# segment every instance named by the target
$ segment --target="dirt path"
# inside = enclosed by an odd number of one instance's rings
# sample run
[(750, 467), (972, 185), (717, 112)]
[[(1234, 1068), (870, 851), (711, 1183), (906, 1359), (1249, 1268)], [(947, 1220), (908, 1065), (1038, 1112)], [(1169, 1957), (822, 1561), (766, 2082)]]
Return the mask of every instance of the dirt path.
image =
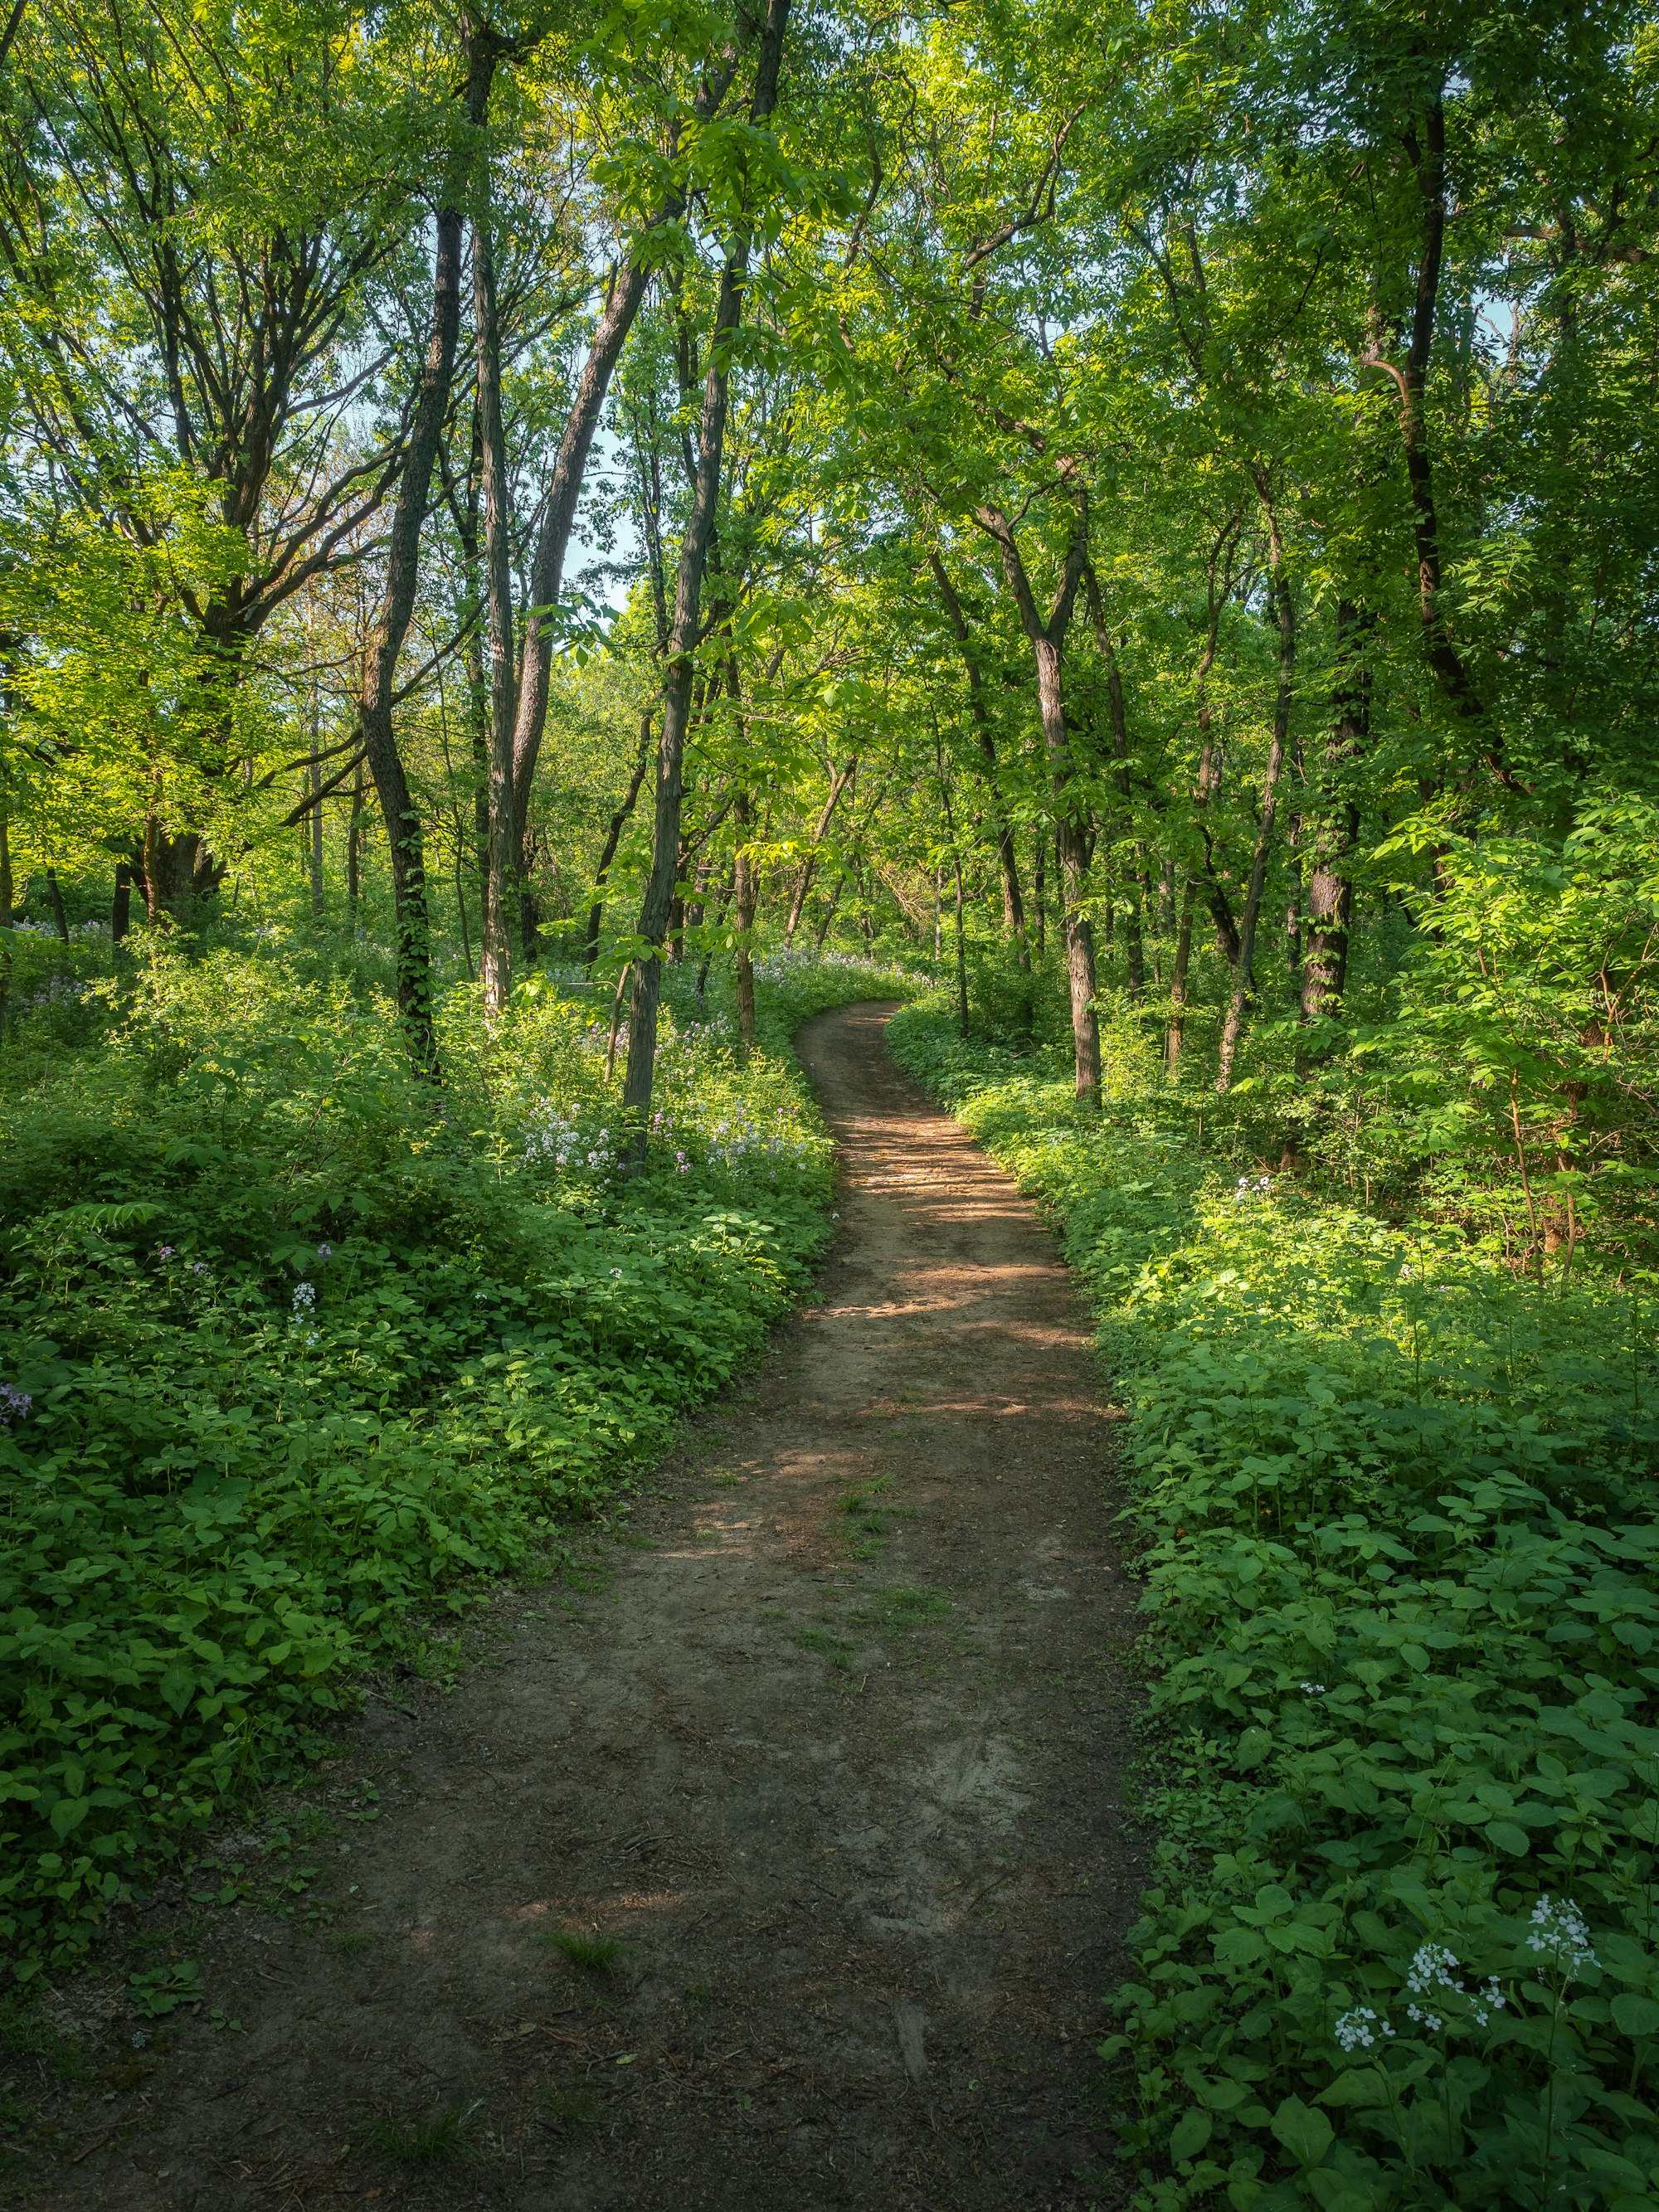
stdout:
[[(65, 2100), (64, 2151), (34, 2202), (82, 2212), (216, 2212), (398, 2203), (410, 2212), (514, 2211), (983, 2212), (1115, 2205), (1123, 2186), (1085, 2093), (1135, 1873), (1115, 1804), (1127, 1706), (1119, 1661), (1131, 1610), (1109, 1546), (1100, 1476), (1109, 1432), (1083, 1316), (1050, 1240), (1005, 1176), (895, 1070), (869, 1006), (821, 1017), (799, 1041), (844, 1150), (840, 1238), (812, 1307), (781, 1332), (753, 1384), (700, 1417), (585, 1591), (558, 1585), (504, 1601), (493, 1660), (467, 1669), (451, 1694), (410, 1683), (372, 1702), (323, 1790), (291, 1808), (295, 1856), (242, 1844), (261, 1901), (178, 1927), (234, 2034), (179, 2014), (115, 2069), (116, 2089)], [(465, 2112), (466, 2155), (422, 2165), (366, 2139), (377, 2113), (397, 2127)], [(609, 1966), (574, 1964), (549, 1937), (568, 1929), (623, 1939)], [(284, 1917), (269, 1900), (299, 1863), (319, 1870)]]

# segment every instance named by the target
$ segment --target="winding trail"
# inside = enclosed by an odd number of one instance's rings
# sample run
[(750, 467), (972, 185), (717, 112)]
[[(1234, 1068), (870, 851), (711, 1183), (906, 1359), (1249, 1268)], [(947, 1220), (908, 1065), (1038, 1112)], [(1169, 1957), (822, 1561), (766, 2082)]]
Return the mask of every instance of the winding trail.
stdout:
[[(698, 1417), (588, 1577), (502, 1598), (482, 1656), (449, 1694), (413, 1681), (373, 1697), (319, 1788), (285, 1808), (316, 1881), (285, 1917), (270, 1900), (285, 1871), (258, 1838), (232, 1838), (264, 1900), (193, 1921), (184, 1899), (164, 1900), (139, 1936), (201, 1960), (210, 2003), (245, 2025), (234, 2035), (185, 2015), (61, 2110), (63, 2149), (32, 2201), (82, 2212), (325, 2212), (374, 2200), (421, 2212), (513, 2207), (514, 2212), (989, 2212), (1118, 2205), (1125, 2188), (1088, 2087), (1136, 1882), (1133, 1848), (1116, 1806), (1129, 1707), (1121, 1662), (1133, 1611), (1107, 1537), (1109, 1421), (1084, 1316), (1051, 1240), (1009, 1181), (892, 1066), (880, 1036), (888, 1008), (863, 1006), (820, 1017), (797, 1041), (843, 1148), (840, 1237), (811, 1305), (781, 1331), (757, 1376)], [(444, 2107), (471, 2108), (468, 2156), (441, 2166), (402, 2163), (365, 2144), (369, 2114), (410, 2121)], [(562, 1928), (623, 1938), (620, 1962), (583, 1971), (545, 1939)], [(110, 2020), (106, 2046), (129, 2045), (131, 2021)]]

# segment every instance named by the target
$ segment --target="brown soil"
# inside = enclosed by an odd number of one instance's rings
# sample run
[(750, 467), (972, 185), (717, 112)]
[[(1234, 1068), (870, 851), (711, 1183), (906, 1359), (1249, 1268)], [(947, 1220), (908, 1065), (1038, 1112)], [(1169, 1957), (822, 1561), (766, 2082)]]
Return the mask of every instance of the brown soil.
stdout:
[[(408, 2212), (515, 2211), (988, 2212), (1117, 2205), (1126, 2192), (1092, 2091), (1093, 2053), (1137, 1880), (1117, 1796), (1129, 1702), (1121, 1662), (1133, 1609), (1107, 1534), (1109, 1422), (1083, 1314), (1051, 1241), (1006, 1177), (894, 1069), (880, 1036), (887, 1008), (860, 1006), (809, 1024), (798, 1042), (842, 1146), (839, 1238), (812, 1305), (781, 1330), (754, 1382), (698, 1418), (588, 1576), (501, 1598), (491, 1649), (448, 1691), (412, 1681), (373, 1694), (319, 1790), (286, 1808), (304, 1850), (284, 1859), (264, 1835), (232, 1839), (257, 1897), (222, 1913), (161, 1905), (148, 1932), (201, 1961), (208, 2005), (243, 2025), (236, 2033), (184, 2013), (146, 2033), (117, 2002), (119, 1978), (83, 1979), (58, 2001), (83, 2022), (107, 1990), (98, 2086), (64, 2094), (33, 2202), (85, 2212), (215, 2212), (399, 2203)], [(422, 2165), (371, 2140), (375, 2116), (404, 2124), (447, 2110), (467, 2114), (462, 2156)], [(569, 1930), (623, 1939), (609, 1966), (576, 1965), (549, 1937)], [(302, 1863), (319, 1872), (282, 1910), (281, 1884)]]

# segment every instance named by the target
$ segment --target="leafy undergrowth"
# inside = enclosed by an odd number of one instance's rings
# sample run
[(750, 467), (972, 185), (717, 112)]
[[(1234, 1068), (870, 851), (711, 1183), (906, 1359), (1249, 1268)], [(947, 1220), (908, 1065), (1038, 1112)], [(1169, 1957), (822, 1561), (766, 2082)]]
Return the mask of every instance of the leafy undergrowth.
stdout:
[(447, 1084), (438, 1099), (407, 1075), (389, 1006), (342, 981), (309, 980), (271, 950), (184, 961), (158, 947), (106, 1012), (103, 1034), (0, 1106), (0, 1936), (21, 1976), (86, 1942), (111, 1905), (228, 1801), (291, 1765), (319, 1717), (354, 1700), (354, 1671), (393, 1651), (420, 1660), (433, 1609), (456, 1608), (594, 1506), (664, 1440), (677, 1414), (731, 1376), (802, 1281), (825, 1230), (830, 1147), (787, 1046), (792, 1027), (820, 1007), (907, 988), (857, 963), (795, 963), (763, 980), (760, 1050), (740, 1066), (725, 1020), (669, 1019), (649, 1170), (623, 1183), (604, 1080), (605, 1006), (553, 986), (524, 992), (493, 1036), (464, 991), (442, 1012)]
[(1231, 2205), (1241, 2212), (1606, 2206), (1626, 2212), (1659, 2202), (1659, 2127), (1650, 2097), (1659, 2062), (1659, 1484), (1653, 1476), (1659, 1387), (1641, 1308), (1610, 1280), (1517, 1281), (1490, 1252), (1443, 1232), (1398, 1228), (1228, 1158), (1216, 1103), (1142, 1090), (1083, 1118), (1051, 1070), (958, 1044), (937, 1011), (912, 1007), (889, 1031), (896, 1053), (1050, 1209), (1095, 1304), (1132, 1408), (1132, 1511), (1149, 1620), (1156, 1875), (1132, 1939), (1137, 1978), (1112, 1998), (1121, 2026), (1103, 2048), (1134, 2084), (1121, 2132), (1141, 2163), (1143, 2207)]

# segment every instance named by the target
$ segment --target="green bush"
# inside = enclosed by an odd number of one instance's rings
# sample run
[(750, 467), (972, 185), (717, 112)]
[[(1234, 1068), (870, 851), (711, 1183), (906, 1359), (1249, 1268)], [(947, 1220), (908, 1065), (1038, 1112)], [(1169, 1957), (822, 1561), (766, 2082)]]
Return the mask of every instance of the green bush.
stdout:
[(1145, 2207), (1227, 2203), (1241, 2212), (1603, 2205), (1630, 2212), (1659, 2196), (1659, 2130), (1647, 2091), (1659, 2054), (1659, 1583), (1654, 1358), (1646, 1310), (1618, 1282), (1584, 1274), (1518, 1280), (1493, 1249), (1443, 1230), (1401, 1228), (1230, 1158), (1212, 1097), (1209, 1150), (1199, 1143), (1194, 1101), (1140, 1086), (1083, 1115), (1047, 1067), (957, 1042), (941, 1011), (912, 1008), (889, 1031), (900, 1061), (939, 1091), (1059, 1220), (1133, 1407), (1130, 1519), (1145, 1583), (1153, 1748), (1146, 1814), (1158, 1844), (1109, 2053), (1134, 2081), (1121, 2133), (1142, 2164)]
[(819, 1006), (906, 986), (855, 965), (799, 967), (764, 985), (763, 1048), (740, 1066), (726, 1026), (665, 1024), (661, 1117), (647, 1174), (619, 1184), (603, 1085), (603, 1024), (555, 988), (524, 991), (495, 1035), (484, 1032), (471, 990), (453, 993), (441, 1014), (449, 1081), (438, 1098), (408, 1074), (388, 1005), (264, 949), (188, 960), (152, 945), (128, 985), (106, 990), (106, 1040), (0, 1107), (0, 1933), (22, 1972), (87, 1938), (113, 1899), (228, 1799), (283, 1768), (315, 1718), (351, 1701), (353, 1670), (388, 1650), (420, 1650), (422, 1612), (463, 1604), (480, 1577), (509, 1569), (663, 1443), (677, 1414), (732, 1376), (800, 1283), (823, 1235), (830, 1146), (787, 1046), (790, 1028)]

